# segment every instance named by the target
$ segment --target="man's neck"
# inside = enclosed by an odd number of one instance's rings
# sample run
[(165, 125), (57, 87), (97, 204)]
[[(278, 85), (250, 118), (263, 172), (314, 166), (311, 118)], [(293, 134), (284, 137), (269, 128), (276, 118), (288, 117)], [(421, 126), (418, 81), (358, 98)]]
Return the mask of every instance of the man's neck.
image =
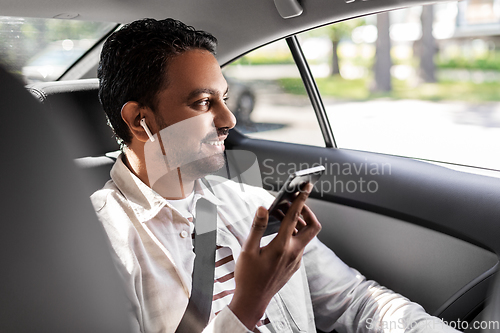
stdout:
[(179, 168), (172, 170), (164, 175), (153, 184), (150, 184), (145, 161), (144, 156), (140, 156), (130, 149), (124, 149), (124, 163), (132, 173), (138, 177), (143, 183), (154, 190), (166, 199), (172, 200), (185, 198), (194, 190), (194, 180), (187, 179), (183, 178)]

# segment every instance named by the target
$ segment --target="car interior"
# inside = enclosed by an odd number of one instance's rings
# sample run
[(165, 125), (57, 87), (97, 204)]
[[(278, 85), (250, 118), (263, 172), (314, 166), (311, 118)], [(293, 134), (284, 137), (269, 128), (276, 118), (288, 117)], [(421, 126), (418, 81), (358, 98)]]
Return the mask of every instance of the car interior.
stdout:
[[(449, 322), (460, 320), (470, 322), (485, 315), (498, 320), (498, 286), (494, 289), (500, 251), (500, 179), (453, 169), (416, 159), (357, 150), (337, 148), (320, 96), (310, 70), (294, 35), (315, 27), (346, 19), (429, 2), (396, 0), (344, 1), (214, 1), (173, 3), (151, 0), (145, 5), (122, 3), (119, 7), (114, 1), (57, 1), (41, 4), (24, 0), (13, 2), (1, 0), (2, 15), (52, 17), (65, 13), (77, 13), (80, 18), (125, 23), (144, 17), (173, 17), (214, 34), (220, 40), (216, 58), (222, 66), (258, 47), (280, 39), (286, 39), (305, 85), (325, 141), (325, 147), (319, 147), (251, 138), (237, 129), (231, 131), (226, 143), (228, 152), (249, 151), (255, 161), (237, 160), (232, 161), (240, 172), (256, 161), (261, 171), (266, 170), (264, 188), (275, 192), (288, 176), (282, 171), (289, 166), (323, 164), (327, 171), (321, 180), (339, 186), (359, 183), (359, 172), (343, 172), (343, 165), (360, 169), (367, 187), (365, 191), (340, 191), (338, 187), (315, 188), (308, 203), (322, 223), (322, 230), (318, 237), (345, 262), (366, 276), (422, 305), (427, 312)], [(58, 81), (33, 83), (25, 87), (4, 71), (0, 71), (1, 99), (10, 115), (2, 124), (4, 167), (2, 212), (5, 228), (1, 234), (3, 273), (1, 285), (0, 332), (127, 332), (128, 328), (122, 295), (107, 247), (107, 240), (93, 213), (88, 196), (106, 182), (119, 149), (97, 97), (98, 80), (74, 65)], [(376, 191), (370, 191), (370, 184), (377, 184)]]

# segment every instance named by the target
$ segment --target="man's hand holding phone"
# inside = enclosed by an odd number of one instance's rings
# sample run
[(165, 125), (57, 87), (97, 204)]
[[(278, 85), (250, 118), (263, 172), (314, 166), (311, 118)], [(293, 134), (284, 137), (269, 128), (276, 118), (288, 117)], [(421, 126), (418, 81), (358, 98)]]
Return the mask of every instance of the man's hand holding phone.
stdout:
[(278, 232), (281, 222), (287, 211), (292, 201), (297, 197), (299, 193), (305, 189), (305, 185), (309, 183), (313, 185), (319, 180), (325, 170), (325, 169), (322, 165), (298, 171), (290, 174), (288, 178), (276, 196), (274, 201), (269, 208), (269, 221), (264, 236)]
[(305, 246), (320, 232), (321, 226), (315, 215), (305, 204), (307, 198), (313, 187), (312, 183), (306, 182), (299, 194), (292, 202), (282, 220), (276, 237), (266, 246), (261, 248), (260, 243), (268, 224), (269, 212), (263, 207), (258, 207), (249, 236), (244, 244), (240, 255), (236, 263), (235, 274), (236, 289), (229, 307), (232, 311), (248, 329), (252, 330), (263, 315), (271, 299), (288, 281), (299, 268)]

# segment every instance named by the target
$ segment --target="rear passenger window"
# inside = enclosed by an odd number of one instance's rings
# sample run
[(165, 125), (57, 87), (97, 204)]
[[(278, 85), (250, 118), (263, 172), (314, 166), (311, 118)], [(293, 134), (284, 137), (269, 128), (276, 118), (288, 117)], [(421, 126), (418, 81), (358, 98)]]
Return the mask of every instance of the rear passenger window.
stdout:
[[(497, 0), (469, 0), (409, 8), (342, 22), (303, 33), (299, 37), (305, 55), (314, 73), (338, 147), (382, 153), (441, 162), (500, 170), (500, 42), (498, 35), (500, 20)], [(287, 95), (306, 96), (305, 89), (297, 89), (301, 79), (289, 78), (282, 88)]]
[(325, 146), (324, 140), (317, 121), (315, 114), (308, 97), (297, 92), (304, 89), (299, 72), (294, 62), (290, 51), (285, 41), (281, 40), (253, 51), (223, 68), (223, 73), (228, 82), (229, 90), (228, 106), (235, 114), (237, 118), (237, 129), (250, 137), (255, 138), (319, 146)]
[(27, 84), (38, 82), (53, 81), (57, 80), (83, 55), (88, 51), (105, 35), (115, 28), (115, 23), (85, 21), (60, 18), (56, 19), (49, 19), (0, 16), (0, 63), (6, 67), (10, 72), (19, 77)]

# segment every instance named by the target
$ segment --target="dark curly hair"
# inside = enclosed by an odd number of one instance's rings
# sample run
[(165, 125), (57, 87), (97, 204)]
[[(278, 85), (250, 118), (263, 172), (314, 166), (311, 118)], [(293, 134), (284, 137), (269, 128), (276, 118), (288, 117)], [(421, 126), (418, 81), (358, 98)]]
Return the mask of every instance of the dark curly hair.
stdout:
[(177, 20), (171, 19), (158, 20), (152, 19), (143, 19), (128, 24), (111, 35), (104, 44), (98, 69), (99, 86), (99, 98), (108, 119), (108, 123), (112, 128), (120, 145), (131, 143), (132, 136), (128, 127), (121, 117), (121, 108), (127, 101), (136, 101), (142, 106), (146, 106), (156, 112), (158, 93), (167, 87), (169, 83), (166, 75), (170, 58), (192, 49), (204, 49), (215, 55), (217, 41), (214, 36), (206, 32), (197, 30)]

